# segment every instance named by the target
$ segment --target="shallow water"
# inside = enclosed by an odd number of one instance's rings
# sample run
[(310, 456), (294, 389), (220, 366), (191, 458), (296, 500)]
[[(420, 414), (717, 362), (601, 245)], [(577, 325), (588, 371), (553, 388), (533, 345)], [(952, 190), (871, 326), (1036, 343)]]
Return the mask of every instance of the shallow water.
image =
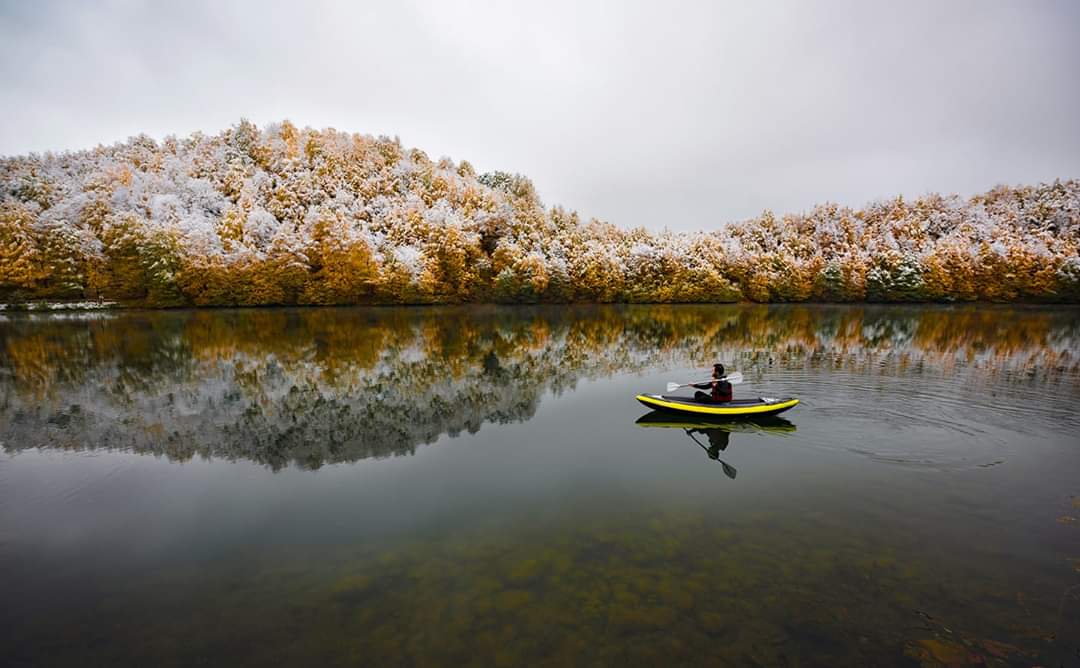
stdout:
[[(1080, 311), (1070, 308), (733, 306), (245, 310), (1, 315), (0, 338), (0, 656), (10, 665), (341, 665), (702, 665), (1080, 665)], [(735, 396), (799, 396), (803, 403), (777, 420), (719, 426), (638, 421), (647, 412), (632, 395), (702, 376), (715, 359), (746, 375)]]

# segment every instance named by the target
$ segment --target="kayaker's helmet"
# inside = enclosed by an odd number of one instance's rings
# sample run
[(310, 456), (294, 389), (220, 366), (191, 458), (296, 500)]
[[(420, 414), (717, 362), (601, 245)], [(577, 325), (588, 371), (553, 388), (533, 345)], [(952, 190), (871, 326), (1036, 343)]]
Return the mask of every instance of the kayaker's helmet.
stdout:
[(719, 378), (725, 376), (725, 369), (723, 365), (724, 364), (716, 363), (713, 366), (714, 371), (713, 372), (714, 377)]

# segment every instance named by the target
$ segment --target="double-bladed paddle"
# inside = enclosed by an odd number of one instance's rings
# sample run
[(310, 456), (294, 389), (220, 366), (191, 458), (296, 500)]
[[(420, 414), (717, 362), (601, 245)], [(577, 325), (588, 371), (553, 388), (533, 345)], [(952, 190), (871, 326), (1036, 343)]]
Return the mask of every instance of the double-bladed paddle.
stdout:
[(681, 384), (673, 382), (669, 382), (667, 385), (667, 391), (672, 392), (678, 389), (695, 385), (714, 382), (720, 380), (725, 380), (733, 385), (738, 384), (743, 382), (743, 376), (740, 372), (736, 372), (717, 379), (713, 378), (707, 379), (709, 380)]

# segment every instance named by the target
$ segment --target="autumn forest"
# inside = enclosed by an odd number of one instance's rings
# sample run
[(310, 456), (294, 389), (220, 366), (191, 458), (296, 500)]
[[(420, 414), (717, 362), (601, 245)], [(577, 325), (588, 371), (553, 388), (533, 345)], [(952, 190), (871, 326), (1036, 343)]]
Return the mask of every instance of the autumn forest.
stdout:
[(297, 127), (287, 121), (261, 128), (244, 120), (219, 134), (157, 140), (144, 136), (91, 150), (0, 158), (0, 303), (103, 299), (129, 305), (176, 306), (331, 304), (642, 302), (1080, 301), (1080, 180), (994, 189), (972, 197), (930, 195), (884, 199), (857, 209), (826, 203), (804, 213), (777, 215), (769, 211), (745, 221), (701, 220), (696, 233), (627, 229), (556, 206), (545, 206), (527, 177), (502, 172), (478, 173), (467, 161), (435, 160), (395, 139)]

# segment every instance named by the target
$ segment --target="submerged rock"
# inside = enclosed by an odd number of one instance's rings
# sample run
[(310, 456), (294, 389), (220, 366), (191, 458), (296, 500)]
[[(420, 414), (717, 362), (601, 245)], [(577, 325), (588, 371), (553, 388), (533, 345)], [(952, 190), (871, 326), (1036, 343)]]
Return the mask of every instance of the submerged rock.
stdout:
[(923, 639), (910, 644), (905, 649), (904, 654), (919, 661), (921, 665), (927, 668), (941, 666), (958, 667), (984, 664), (981, 658), (973, 654), (962, 644), (951, 641), (936, 639)]
[(336, 594), (350, 597), (361, 595), (371, 586), (373, 578), (365, 575), (351, 575), (342, 578), (335, 582), (331, 590)]
[(533, 596), (530, 592), (522, 590), (507, 590), (501, 592), (495, 596), (494, 607), (499, 612), (508, 612), (517, 610), (531, 603)]
[(635, 632), (655, 630), (659, 630), (669, 627), (675, 623), (677, 616), (675, 611), (669, 607), (652, 606), (648, 607), (615, 606), (609, 612), (608, 621), (611, 628), (620, 632)]

